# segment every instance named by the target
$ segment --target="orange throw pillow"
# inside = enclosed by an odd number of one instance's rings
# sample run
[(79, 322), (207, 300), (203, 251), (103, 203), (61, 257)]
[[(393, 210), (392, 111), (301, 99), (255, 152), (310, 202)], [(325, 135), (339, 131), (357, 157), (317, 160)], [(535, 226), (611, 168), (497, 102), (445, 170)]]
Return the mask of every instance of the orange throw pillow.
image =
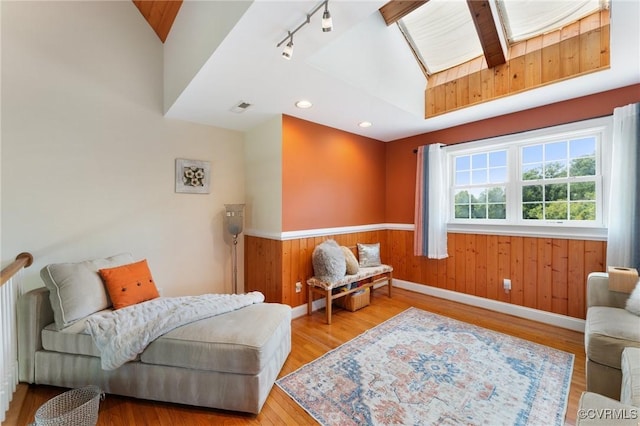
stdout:
[(158, 291), (152, 277), (146, 260), (141, 261), (112, 268), (100, 269), (99, 273), (103, 280), (113, 304), (114, 309), (118, 309), (152, 299), (159, 297)]

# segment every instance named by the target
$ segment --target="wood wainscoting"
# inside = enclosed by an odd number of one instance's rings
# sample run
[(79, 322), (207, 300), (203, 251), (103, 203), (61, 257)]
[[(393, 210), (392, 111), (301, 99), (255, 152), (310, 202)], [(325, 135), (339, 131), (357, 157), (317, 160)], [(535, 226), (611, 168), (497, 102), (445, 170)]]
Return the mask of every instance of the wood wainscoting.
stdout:
[[(349, 233), (348, 234), (319, 236), (282, 240), (276, 240), (265, 238), (245, 235), (245, 290), (250, 291), (261, 291), (265, 296), (266, 302), (275, 302), (287, 304), (294, 307), (306, 304), (308, 291), (306, 281), (313, 276), (312, 255), (314, 248), (323, 241), (330, 238), (334, 239), (338, 244), (346, 246), (354, 246), (358, 243), (373, 243), (380, 242), (382, 262), (388, 263), (387, 246), (387, 230), (380, 230)], [(302, 289), (301, 293), (296, 293), (296, 282), (302, 282)]]
[[(381, 230), (286, 240), (282, 241), (245, 235), (245, 288), (249, 291), (256, 290), (264, 293), (267, 301), (284, 303), (293, 307), (304, 305), (307, 299), (307, 279), (313, 275), (311, 256), (315, 246), (328, 238), (333, 238), (341, 245), (352, 246), (358, 243), (380, 242), (382, 261), (394, 267), (394, 278), (568, 316), (584, 320), (586, 311), (585, 289), (587, 275), (593, 271), (605, 271), (606, 241), (448, 233), (448, 259), (436, 260), (413, 256), (413, 231), (397, 230)], [(511, 279), (512, 290), (508, 293), (503, 290), (504, 278)], [(302, 291), (296, 294), (295, 283), (302, 282)]]

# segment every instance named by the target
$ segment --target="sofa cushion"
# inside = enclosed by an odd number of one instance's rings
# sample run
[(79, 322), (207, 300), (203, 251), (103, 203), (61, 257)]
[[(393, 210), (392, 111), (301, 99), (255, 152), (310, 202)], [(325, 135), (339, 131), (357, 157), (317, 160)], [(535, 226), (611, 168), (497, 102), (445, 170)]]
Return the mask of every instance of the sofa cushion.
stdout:
[(60, 330), (87, 316), (111, 306), (111, 302), (108, 296), (103, 283), (97, 271), (103, 268), (114, 267), (133, 262), (132, 256), (128, 254), (120, 254), (108, 258), (91, 260), (75, 263), (63, 263), (47, 265), (40, 271), (40, 275), (50, 292), (49, 296), (56, 326)]
[[(100, 352), (95, 345), (91, 336), (85, 330), (86, 317), (69, 326), (62, 330), (57, 330), (54, 324), (50, 324), (42, 330), (42, 346), (45, 350), (57, 352), (100, 357)], [(101, 312), (108, 312), (108, 309)]]
[(621, 364), (623, 379), (622, 378), (621, 395), (620, 400), (622, 403), (640, 407), (640, 348), (628, 347), (623, 350)]
[(194, 322), (175, 329), (150, 344), (140, 356), (141, 361), (149, 364), (166, 365), (196, 369), (252, 375), (259, 373), (269, 362), (280, 346), (285, 338), (290, 339), (291, 308), (287, 305), (264, 303), (259, 303), (231, 312)]
[(625, 347), (640, 347), (640, 317), (632, 314), (624, 309), (599, 306), (589, 307), (585, 327), (585, 345), (588, 359), (610, 367), (620, 369), (622, 352)]
[(119, 309), (159, 297), (159, 294), (145, 258), (145, 260), (116, 267), (100, 269), (99, 273), (104, 282), (113, 305), (114, 309)]
[[(599, 394), (592, 392), (583, 392), (579, 400), (578, 413), (576, 421), (576, 426), (637, 426), (638, 422), (637, 417), (632, 412), (633, 407)], [(612, 414), (620, 415), (613, 420)]]
[(640, 316), (640, 279), (636, 285), (626, 302), (625, 309), (630, 312), (636, 315)]

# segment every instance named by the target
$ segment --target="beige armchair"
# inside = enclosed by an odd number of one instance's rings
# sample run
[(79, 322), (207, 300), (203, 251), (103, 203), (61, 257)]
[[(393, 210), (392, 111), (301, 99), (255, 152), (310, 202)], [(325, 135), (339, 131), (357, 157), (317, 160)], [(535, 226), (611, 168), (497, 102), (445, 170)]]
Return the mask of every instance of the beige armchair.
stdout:
[(608, 290), (608, 274), (597, 272), (589, 275), (587, 281), (587, 313), (585, 327), (586, 372), (586, 383), (587, 391), (603, 395), (620, 401), (620, 393), (622, 381), (621, 362), (622, 353), (625, 347), (640, 347), (640, 317), (624, 309), (628, 294)]

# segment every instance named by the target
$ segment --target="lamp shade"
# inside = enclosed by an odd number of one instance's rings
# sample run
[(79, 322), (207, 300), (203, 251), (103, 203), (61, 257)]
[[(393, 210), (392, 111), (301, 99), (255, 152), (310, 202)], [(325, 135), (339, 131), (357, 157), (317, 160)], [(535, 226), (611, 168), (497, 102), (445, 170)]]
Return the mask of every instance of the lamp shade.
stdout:
[(233, 235), (238, 235), (242, 232), (243, 228), (243, 212), (245, 204), (225, 204), (226, 212), (226, 226), (229, 233)]

